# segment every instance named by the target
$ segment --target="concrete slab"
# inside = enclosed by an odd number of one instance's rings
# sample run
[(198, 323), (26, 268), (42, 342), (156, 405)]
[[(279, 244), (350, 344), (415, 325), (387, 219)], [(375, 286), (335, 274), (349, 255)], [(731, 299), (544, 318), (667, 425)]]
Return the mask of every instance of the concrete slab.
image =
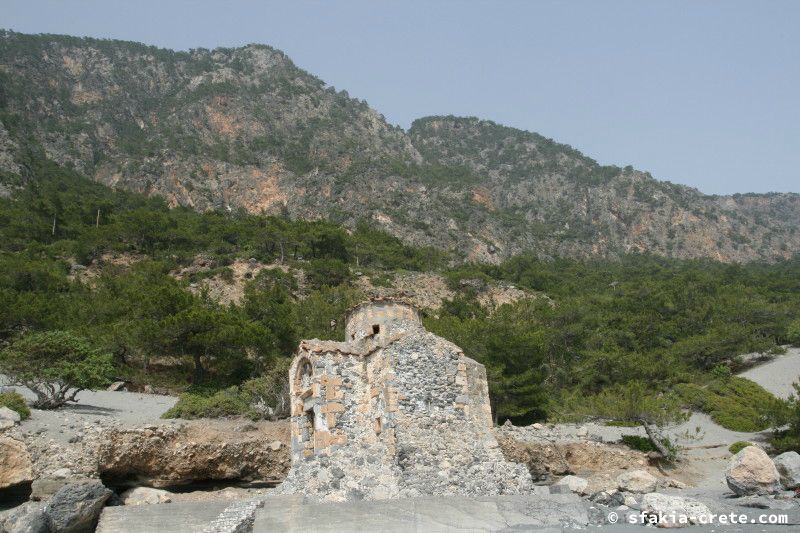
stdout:
[(399, 500), (304, 504), (298, 502), (273, 504), (267, 499), (265, 506), (257, 511), (253, 529), (254, 533), (274, 532), (335, 533), (378, 531), (387, 533), (424, 532), (470, 532), (554, 529), (558, 531), (568, 525), (584, 527), (589, 523), (585, 504), (576, 495), (548, 494), (544, 495), (504, 496), (474, 498), (458, 497), (424, 498)]
[(192, 502), (129, 506), (120, 506), (106, 507), (101, 514), (96, 533), (195, 533), (214, 520), (232, 501), (219, 501), (217, 502)]

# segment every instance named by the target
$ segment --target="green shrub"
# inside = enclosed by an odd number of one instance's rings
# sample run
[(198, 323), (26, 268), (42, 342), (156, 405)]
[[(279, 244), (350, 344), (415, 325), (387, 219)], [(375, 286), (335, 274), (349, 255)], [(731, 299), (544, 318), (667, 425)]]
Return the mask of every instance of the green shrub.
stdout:
[(391, 288), (393, 285), (393, 278), (390, 274), (382, 273), (370, 275), (370, 281), (372, 285), (376, 287), (380, 287)]
[(730, 445), (728, 449), (734, 455), (746, 447), (753, 445), (751, 442), (745, 441), (737, 441)]
[(6, 407), (18, 413), (23, 420), (29, 418), (30, 414), (30, 410), (23, 396), (14, 391), (0, 393), (0, 407)]
[(164, 418), (180, 418), (185, 419), (208, 418), (218, 418), (234, 416), (245, 416), (254, 420), (283, 418), (289, 415), (288, 382), (288, 369), (291, 362), (287, 357), (278, 360), (264, 376), (248, 380), (241, 384), (216, 391), (207, 391), (199, 389), (182, 394), (176, 404), (161, 416)]
[(631, 421), (623, 420), (613, 420), (607, 421), (604, 425), (608, 427), (638, 427), (641, 423)]
[(787, 328), (787, 340), (792, 344), (796, 346), (800, 346), (800, 319), (798, 319), (789, 324)]
[(704, 387), (696, 384), (680, 384), (674, 388), (683, 401), (685, 407), (709, 414), (716, 423), (732, 431), (747, 432), (756, 432), (780, 425), (788, 415), (786, 404), (757, 384), (747, 379), (733, 376), (714, 380)]
[(623, 435), (621, 441), (621, 442), (630, 448), (636, 450), (647, 453), (657, 451), (657, 449), (649, 438), (635, 435)]
[(790, 451), (794, 451), (800, 453), (800, 436), (797, 435), (790, 432), (782, 432), (778, 433), (770, 440), (770, 444), (776, 454), (779, 454)]
[(244, 415), (248, 410), (249, 406), (239, 392), (238, 387), (231, 387), (217, 392), (210, 396), (189, 392), (180, 395), (178, 402), (170, 409), (162, 415), (162, 418), (181, 418), (185, 419), (208, 418), (218, 418), (230, 416)]

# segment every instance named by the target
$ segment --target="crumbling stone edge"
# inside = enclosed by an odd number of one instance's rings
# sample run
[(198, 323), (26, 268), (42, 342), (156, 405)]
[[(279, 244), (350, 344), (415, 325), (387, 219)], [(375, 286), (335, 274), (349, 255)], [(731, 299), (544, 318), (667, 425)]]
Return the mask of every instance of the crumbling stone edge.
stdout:
[(202, 531), (202, 533), (250, 533), (253, 527), (256, 511), (264, 505), (264, 499), (255, 499), (251, 500), (243, 500), (235, 503), (227, 507), (207, 526)]

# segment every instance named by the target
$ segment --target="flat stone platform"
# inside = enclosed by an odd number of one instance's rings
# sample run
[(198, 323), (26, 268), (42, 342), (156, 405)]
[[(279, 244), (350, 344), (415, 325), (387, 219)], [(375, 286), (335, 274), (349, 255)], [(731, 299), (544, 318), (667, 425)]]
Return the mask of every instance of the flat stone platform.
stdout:
[(559, 532), (563, 526), (584, 527), (589, 523), (585, 506), (577, 496), (570, 494), (535, 494), (520, 496), (499, 496), (475, 498), (459, 497), (429, 497), (413, 499), (286, 505), (276, 508), (268, 505), (257, 511), (253, 529), (254, 533), (263, 533), (277, 531), (319, 533), (369, 532), (376, 531), (391, 533), (420, 532), (482, 532), (487, 531), (534, 530), (542, 528), (553, 528)]
[[(291, 496), (265, 497), (263, 507), (256, 511), (253, 531), (257, 533), (275, 532), (334, 533), (359, 532), (450, 532), (527, 531), (552, 528), (556, 532), (567, 526), (587, 527), (588, 518), (585, 506), (577, 496), (570, 494), (540, 494), (519, 496), (501, 496), (469, 498), (459, 496), (393, 500), (332, 503), (305, 503), (303, 497)], [(97, 529), (98, 533), (192, 533), (201, 531), (219, 516), (233, 501), (221, 502), (200, 502), (108, 507), (103, 510)]]

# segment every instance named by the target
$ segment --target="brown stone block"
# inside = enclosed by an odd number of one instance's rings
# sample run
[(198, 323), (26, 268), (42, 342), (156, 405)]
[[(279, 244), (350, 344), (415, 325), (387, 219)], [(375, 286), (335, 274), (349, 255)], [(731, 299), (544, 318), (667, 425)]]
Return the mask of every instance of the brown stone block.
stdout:
[(343, 412), (345, 411), (345, 407), (342, 403), (336, 402), (331, 402), (324, 404), (321, 408), (321, 413), (330, 413)]
[(324, 416), (326, 416), (326, 421), (328, 428), (331, 428), (335, 427), (336, 423), (336, 415), (333, 413), (328, 413)]

